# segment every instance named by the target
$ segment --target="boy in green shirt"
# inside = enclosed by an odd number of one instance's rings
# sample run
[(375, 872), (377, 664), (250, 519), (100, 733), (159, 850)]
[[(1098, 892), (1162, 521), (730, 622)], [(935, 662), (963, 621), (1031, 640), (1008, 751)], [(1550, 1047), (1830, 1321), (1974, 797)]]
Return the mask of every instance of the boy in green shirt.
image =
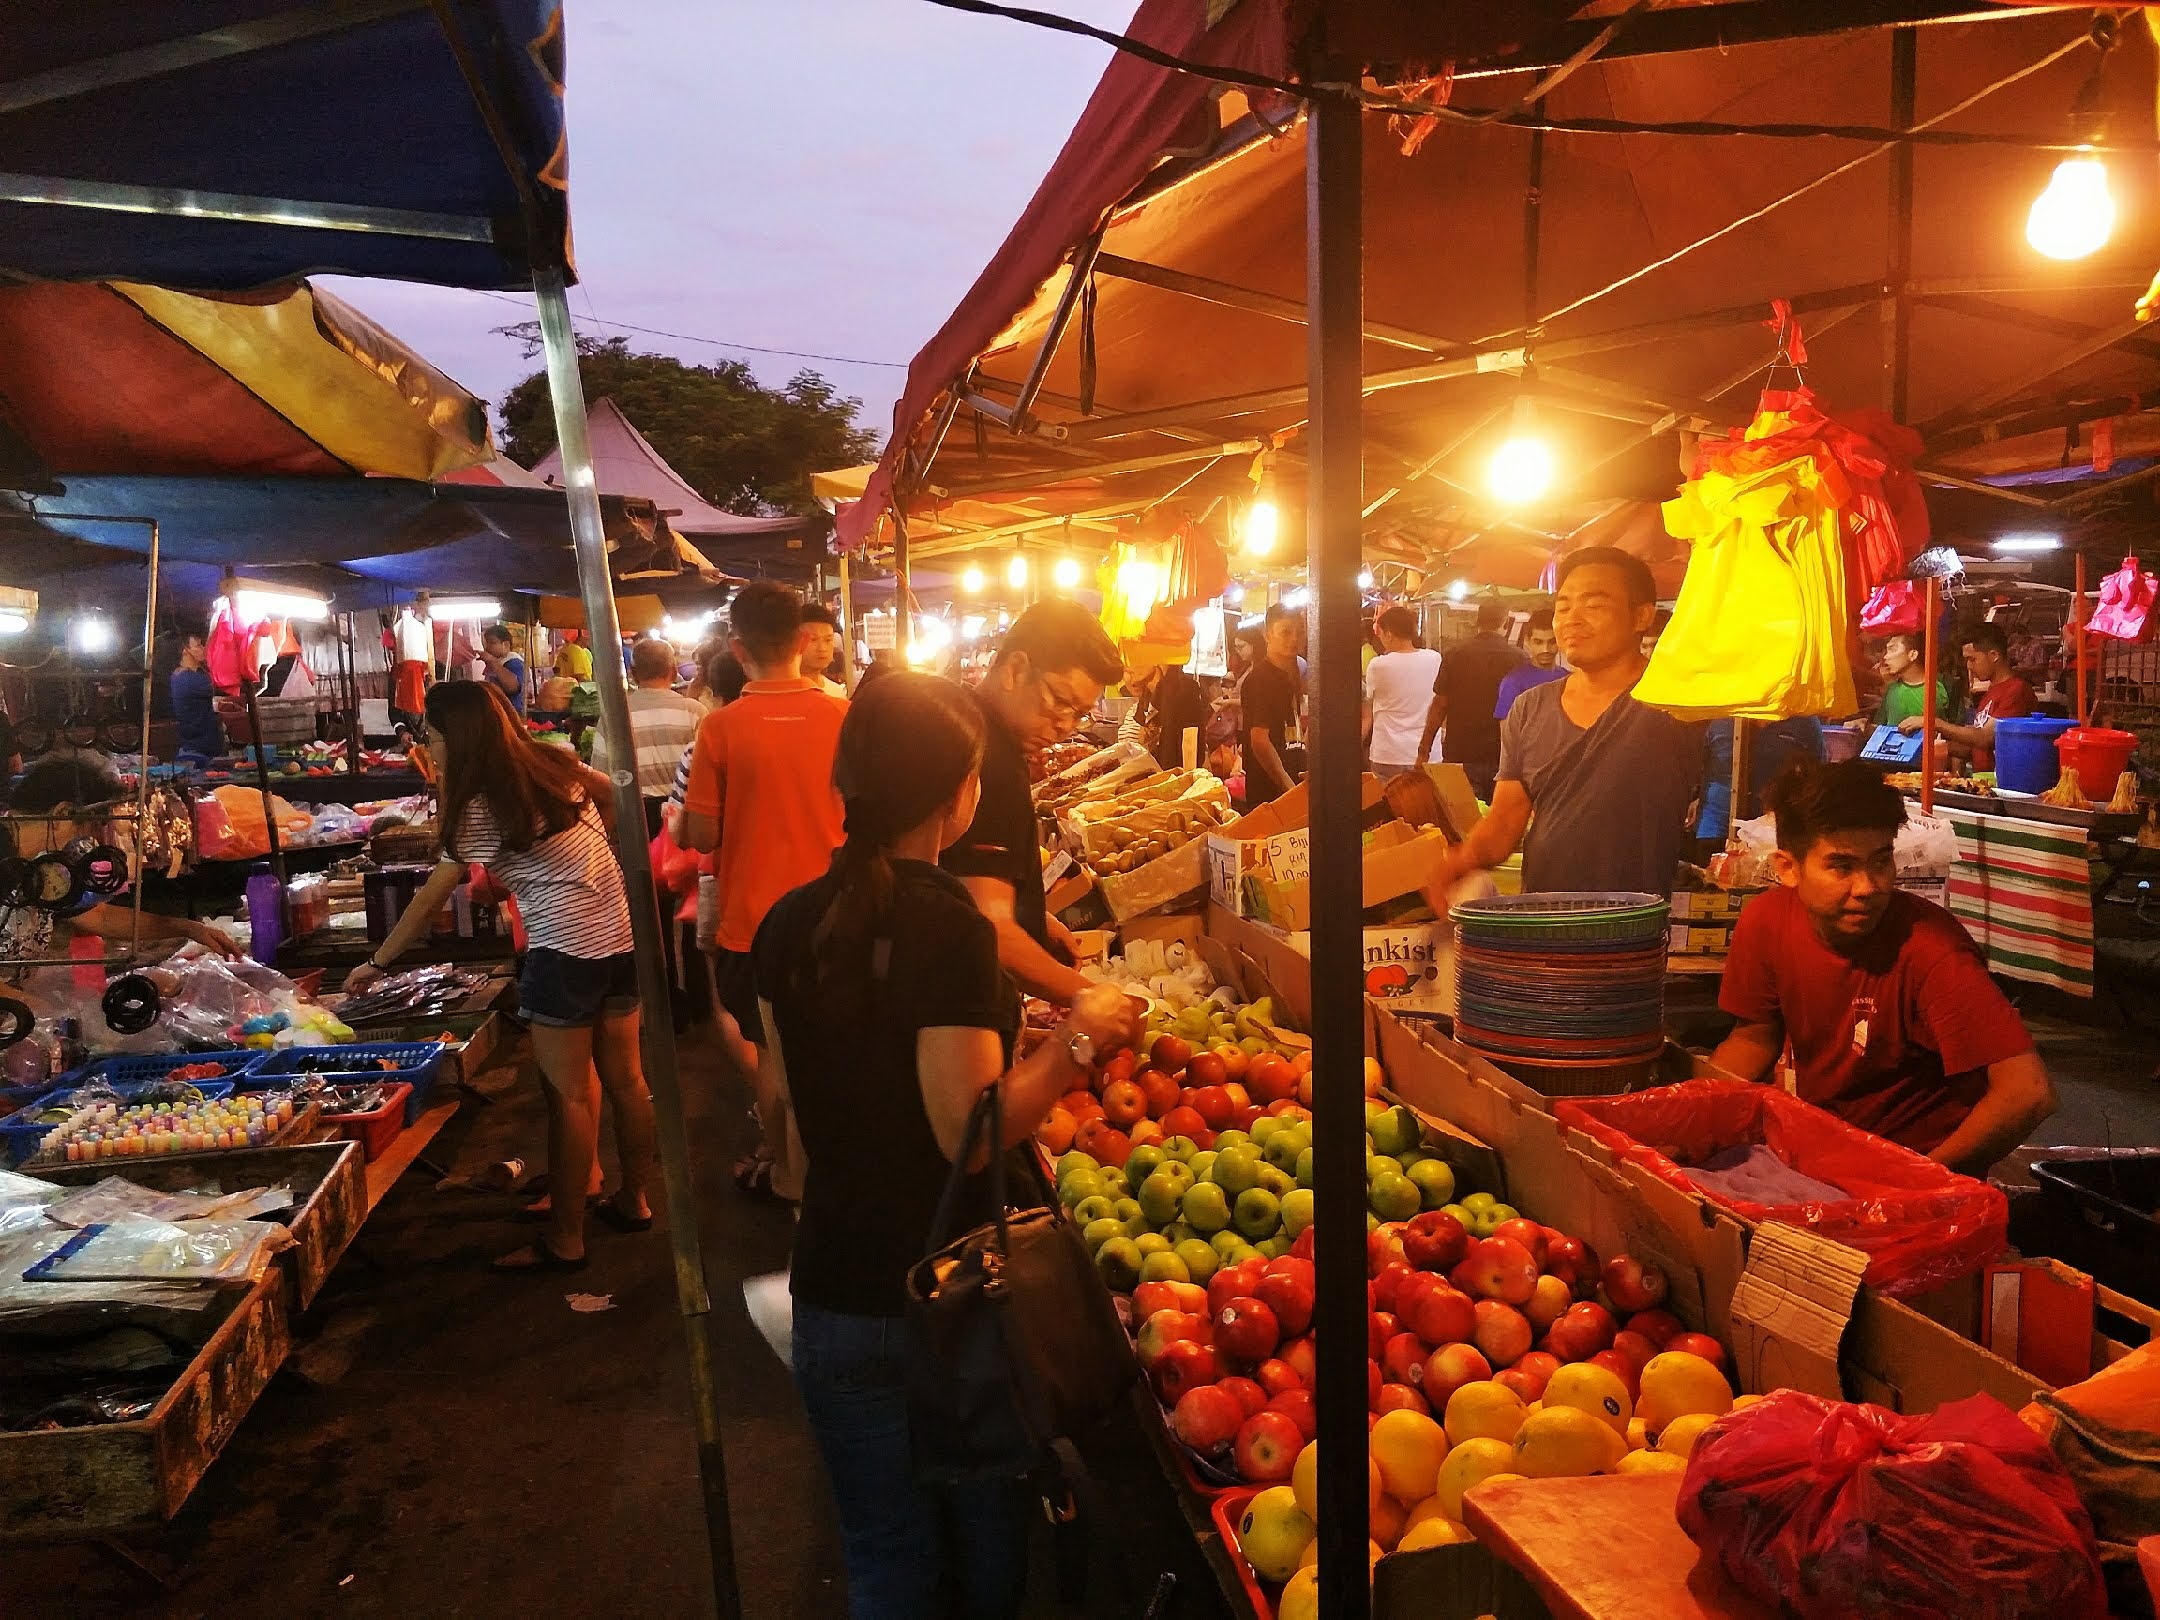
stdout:
[[(1886, 638), (1879, 663), (1889, 680), (1876, 717), (1879, 725), (1897, 727), (1905, 719), (1922, 716), (1925, 705), (1924, 643), (1920, 634), (1900, 632)], [(1938, 717), (1954, 717), (1949, 683), (1938, 676), (1937, 689)]]

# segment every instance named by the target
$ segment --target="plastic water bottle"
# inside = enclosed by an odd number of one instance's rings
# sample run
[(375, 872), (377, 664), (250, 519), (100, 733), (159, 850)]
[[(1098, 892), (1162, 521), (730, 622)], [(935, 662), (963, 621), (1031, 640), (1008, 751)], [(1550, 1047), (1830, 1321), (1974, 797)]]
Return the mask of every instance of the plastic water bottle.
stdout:
[(254, 960), (266, 966), (274, 966), (278, 948), (285, 936), (284, 889), (268, 863), (258, 863), (252, 868), (246, 885), (245, 900), (251, 933), (250, 954)]

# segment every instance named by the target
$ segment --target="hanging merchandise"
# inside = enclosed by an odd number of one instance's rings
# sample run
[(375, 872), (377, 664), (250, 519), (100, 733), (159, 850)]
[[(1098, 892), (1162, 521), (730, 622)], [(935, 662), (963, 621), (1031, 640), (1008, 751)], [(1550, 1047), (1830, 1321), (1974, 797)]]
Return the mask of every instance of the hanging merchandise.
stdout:
[(1867, 635), (1887, 635), (1895, 633), (1918, 633), (1922, 628), (1921, 593), (1909, 579), (1896, 579), (1876, 586), (1867, 599), (1860, 616), (1860, 630)]
[(1146, 638), (1149, 617), (1157, 603), (1163, 600), (1168, 573), (1166, 547), (1144, 542), (1137, 544), (1120, 541), (1112, 547), (1097, 576), (1103, 602), (1100, 618), (1114, 643)]
[(2100, 582), (2099, 602), (2085, 628), (2087, 635), (2127, 641), (2145, 640), (2153, 628), (2153, 610), (2160, 595), (2160, 582), (2153, 573), (2143, 571), (2134, 555), (2126, 558), (2120, 568)]
[(1189, 519), (1179, 526), (1172, 539), (1161, 608), (1186, 614), (1219, 597), (1231, 582), (1226, 556), (1215, 540)]
[(206, 646), (207, 663), (214, 687), (222, 694), (233, 695), (256, 683), (262, 666), (261, 645), (268, 622), (243, 623), (234, 595), (220, 595), (213, 604)]

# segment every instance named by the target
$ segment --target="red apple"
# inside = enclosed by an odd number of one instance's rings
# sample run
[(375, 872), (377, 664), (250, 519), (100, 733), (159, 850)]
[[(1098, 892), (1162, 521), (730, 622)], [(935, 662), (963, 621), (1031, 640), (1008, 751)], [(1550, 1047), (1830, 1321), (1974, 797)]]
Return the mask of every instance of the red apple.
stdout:
[(1606, 1368), (1619, 1378), (1627, 1390), (1631, 1401), (1637, 1398), (1639, 1393), (1639, 1371), (1627, 1357), (1617, 1350), (1608, 1349), (1599, 1352), (1589, 1358), (1589, 1364)]
[(1675, 1315), (1663, 1309), (1653, 1309), (1634, 1313), (1629, 1317), (1625, 1325), (1628, 1330), (1641, 1334), (1661, 1350), (1685, 1328)]
[(1309, 1117), (1309, 1112), (1296, 1102), (1288, 1100), (1279, 1100), (1266, 1105), (1262, 1112), (1267, 1117), (1283, 1117), (1295, 1120)]
[(1215, 1316), (1215, 1344), (1228, 1356), (1246, 1364), (1257, 1364), (1273, 1355), (1281, 1339), (1281, 1329), (1274, 1311), (1255, 1297), (1232, 1298)]
[(1138, 1284), (1132, 1298), (1135, 1319), (1143, 1323), (1158, 1311), (1167, 1310), (1209, 1315), (1205, 1289), (1199, 1285), (1169, 1281), (1151, 1281)]
[(1231, 1128), (1238, 1109), (1229, 1094), (1222, 1086), (1207, 1086), (1191, 1092), (1190, 1104), (1209, 1129), (1219, 1131)]
[(1252, 1058), (1243, 1081), (1254, 1097), (1266, 1102), (1296, 1100), (1298, 1095), (1298, 1076), (1288, 1063), (1277, 1054), (1264, 1053)]
[(1192, 1056), (1192, 1049), (1189, 1043), (1175, 1035), (1165, 1034), (1157, 1037), (1150, 1050), (1150, 1056), (1154, 1065), (1168, 1075), (1177, 1076), (1184, 1071)]
[(1279, 1357), (1297, 1376), (1300, 1383), (1306, 1387), (1311, 1388), (1317, 1375), (1317, 1361), (1315, 1345), (1311, 1337), (1307, 1335), (1288, 1341), (1279, 1348)]
[(1078, 1122), (1084, 1123), (1087, 1119), (1100, 1117), (1102, 1111), (1099, 1099), (1090, 1091), (1082, 1089), (1063, 1094), (1058, 1105), (1063, 1108)]
[(1141, 1086), (1147, 1098), (1149, 1115), (1160, 1121), (1177, 1108), (1181, 1091), (1174, 1079), (1150, 1067), (1133, 1077)]
[(1399, 1332), (1386, 1340), (1380, 1360), (1385, 1378), (1391, 1382), (1414, 1385), (1423, 1381), (1427, 1351), (1424, 1344), (1414, 1333)]
[(1377, 1411), (1380, 1395), (1387, 1386), (1377, 1360), (1368, 1357), (1368, 1406), (1370, 1411)]
[(1493, 1380), (1512, 1390), (1526, 1403), (1541, 1400), (1547, 1383), (1561, 1364), (1547, 1352), (1532, 1350), (1521, 1357), (1510, 1367), (1495, 1374)]
[(1565, 1361), (1583, 1361), (1611, 1347), (1616, 1332), (1612, 1314), (1594, 1302), (1581, 1302), (1571, 1306), (1553, 1325), (1546, 1337), (1551, 1351)]
[(1533, 1341), (1533, 1334), (1529, 1323), (1518, 1310), (1497, 1301), (1481, 1300), (1474, 1305), (1475, 1327), (1472, 1340), (1492, 1366), (1503, 1367), (1511, 1364), (1530, 1351)]
[(1278, 1356), (1262, 1362), (1255, 1370), (1255, 1379), (1271, 1398), (1288, 1390), (1306, 1388), (1304, 1381), (1287, 1361)]
[(1112, 1083), (1135, 1078), (1139, 1060), (1130, 1049), (1121, 1049), (1112, 1055), (1102, 1066), (1100, 1072), (1100, 1081), (1105, 1088)]
[(1392, 1312), (1376, 1311), (1368, 1315), (1368, 1355), (1374, 1359), (1379, 1359), (1387, 1343), (1403, 1330), (1397, 1317)]
[(1204, 1387), (1211, 1388), (1227, 1373), (1222, 1358), (1212, 1347), (1190, 1340), (1179, 1340), (1166, 1347), (1150, 1375), (1157, 1396), (1165, 1405), (1174, 1406), (1190, 1391)]
[[(1263, 1114), (1263, 1110), (1257, 1105), (1246, 1105), (1238, 1108), (1233, 1117), (1234, 1128), (1249, 1133), (1256, 1122)], [(1228, 1090), (1235, 1088), (1224, 1088)]]
[(1193, 1450), (1204, 1455), (1217, 1455), (1228, 1451), (1244, 1419), (1243, 1410), (1232, 1395), (1211, 1384), (1189, 1390), (1176, 1402), (1171, 1415), (1171, 1426), (1178, 1439)]
[(1263, 1410), (1247, 1417), (1236, 1433), (1232, 1447), (1235, 1465), (1242, 1479), (1256, 1483), (1269, 1483), (1288, 1479), (1306, 1440), (1296, 1422), (1286, 1414), (1270, 1410)]
[(1534, 1329), (1541, 1333), (1549, 1329), (1574, 1301), (1570, 1285), (1560, 1277), (1548, 1273), (1537, 1280), (1531, 1299), (1524, 1305), (1524, 1311)]
[(1397, 1284), (1391, 1309), (1409, 1327), (1418, 1306), (1435, 1291), (1447, 1289), (1449, 1285), (1439, 1277), (1423, 1271), (1410, 1270)]
[(1173, 1309), (1151, 1312), (1136, 1337), (1136, 1353), (1142, 1368), (1151, 1370), (1170, 1343), (1186, 1340), (1206, 1345), (1212, 1341), (1211, 1321), (1207, 1316)]
[(1240, 1376), (1231, 1376), (1218, 1381), (1218, 1386), (1236, 1399), (1247, 1417), (1265, 1409), (1270, 1398), (1268, 1393), (1262, 1386), (1252, 1379)]
[(1727, 1364), (1724, 1349), (1718, 1341), (1705, 1334), (1685, 1332), (1675, 1336), (1663, 1346), (1664, 1351), (1689, 1353), (1698, 1356), (1723, 1371)]
[(1368, 1271), (1375, 1275), (1389, 1262), (1409, 1264), (1404, 1248), (1403, 1238), (1405, 1229), (1402, 1223), (1390, 1223), (1380, 1224), (1368, 1234)]
[(1442, 1284), (1426, 1293), (1419, 1302), (1415, 1314), (1408, 1318), (1408, 1326), (1427, 1344), (1434, 1347), (1471, 1340), (1476, 1328), (1475, 1303), (1458, 1289)]
[[(1223, 1084), (1223, 1088), (1232, 1101), (1233, 1106), (1241, 1115), (1250, 1110), (1256, 1117), (1259, 1111), (1254, 1099), (1243, 1084), (1226, 1080)], [(1188, 1078), (1194, 1085), (1200, 1085), (1200, 1081), (1192, 1077), (1188, 1071)]]
[(1290, 1251), (1293, 1256), (1308, 1260), (1314, 1258), (1315, 1228), (1309, 1224), (1294, 1240)]
[(1374, 1410), (1381, 1414), (1396, 1410), (1408, 1410), (1430, 1415), (1429, 1401), (1416, 1389), (1402, 1383), (1384, 1383), (1375, 1401)]
[(1260, 1279), (1264, 1262), (1255, 1260), (1220, 1269), (1212, 1275), (1205, 1287), (1211, 1316), (1219, 1316), (1233, 1299), (1251, 1296)]
[(1308, 1442), (1317, 1436), (1317, 1399), (1311, 1390), (1301, 1387), (1279, 1393), (1270, 1402), (1269, 1409), (1287, 1415), (1296, 1425), (1302, 1438)]
[(1432, 1210), (1416, 1215), (1406, 1225), (1403, 1237), (1404, 1255), (1411, 1265), (1429, 1272), (1445, 1272), (1463, 1260), (1468, 1250), (1470, 1236), (1457, 1218), (1443, 1210)]
[(1184, 1075), (1187, 1083), (1195, 1087), (1223, 1085), (1229, 1078), (1223, 1061), (1214, 1051), (1203, 1051), (1192, 1054), (1185, 1066)]
[(1538, 1223), (1522, 1216), (1501, 1223), (1493, 1229), (1493, 1236), (1515, 1242), (1531, 1255), (1539, 1270), (1544, 1270), (1547, 1263), (1548, 1244), (1546, 1229)]
[(1373, 1308), (1393, 1312), (1397, 1309), (1402, 1285), (1419, 1274), (1403, 1261), (1389, 1261), (1374, 1275), (1369, 1284), (1369, 1296)]
[(1667, 1295), (1667, 1282), (1662, 1272), (1624, 1253), (1608, 1261), (1603, 1268), (1602, 1279), (1606, 1295), (1616, 1312), (1631, 1313), (1658, 1307)]
[(1512, 1305), (1526, 1304), (1534, 1292), (1539, 1270), (1531, 1254), (1511, 1239), (1490, 1236), (1471, 1244), (1462, 1268), (1472, 1285), (1467, 1291), (1474, 1295)]
[(1127, 1127), (1148, 1116), (1148, 1100), (1145, 1090), (1131, 1079), (1112, 1081), (1105, 1086), (1102, 1096), (1105, 1117), (1114, 1127)]
[(1621, 1330), (1615, 1337), (1610, 1349), (1624, 1357), (1634, 1366), (1639, 1374), (1642, 1367), (1658, 1353), (1657, 1347), (1645, 1336), (1630, 1330)]
[(1569, 1235), (1562, 1234), (1548, 1238), (1545, 1266), (1547, 1273), (1558, 1277), (1579, 1294), (1584, 1294), (1595, 1288), (1598, 1277), (1598, 1263), (1594, 1251), (1580, 1239)]
[(1212, 1144), (1213, 1132), (1199, 1113), (1188, 1105), (1181, 1103), (1158, 1115), (1159, 1121), (1166, 1137), (1185, 1137), (1197, 1143), (1204, 1149)]
[(1422, 1382), (1422, 1391), (1430, 1402), (1444, 1408), (1448, 1398), (1463, 1385), (1489, 1379), (1493, 1376), (1493, 1369), (1482, 1353), (1472, 1344), (1452, 1344), (1434, 1351), (1427, 1361)]
[(1302, 1271), (1276, 1271), (1271, 1268), (1260, 1280), (1254, 1296), (1273, 1310), (1283, 1336), (1292, 1337), (1303, 1333), (1311, 1323), (1315, 1302), (1315, 1281), (1310, 1263), (1291, 1261), (1291, 1265), (1303, 1267)]

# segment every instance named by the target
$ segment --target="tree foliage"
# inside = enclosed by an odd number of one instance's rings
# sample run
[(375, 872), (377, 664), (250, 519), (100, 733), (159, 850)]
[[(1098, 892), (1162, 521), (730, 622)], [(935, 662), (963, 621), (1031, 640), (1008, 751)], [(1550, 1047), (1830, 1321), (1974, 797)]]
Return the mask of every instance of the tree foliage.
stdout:
[[(579, 338), (580, 368), (587, 400), (610, 398), (684, 480), (715, 506), (749, 516), (812, 510), (811, 474), (868, 461), (877, 450), (877, 435), (857, 424), (862, 402), (842, 395), (817, 371), (801, 370), (781, 388), (767, 387), (740, 361), (695, 366), (666, 355), (633, 352), (625, 339)], [(545, 372), (540, 370), (513, 387), (501, 403), (508, 456), (531, 467), (555, 447), (555, 421)]]

